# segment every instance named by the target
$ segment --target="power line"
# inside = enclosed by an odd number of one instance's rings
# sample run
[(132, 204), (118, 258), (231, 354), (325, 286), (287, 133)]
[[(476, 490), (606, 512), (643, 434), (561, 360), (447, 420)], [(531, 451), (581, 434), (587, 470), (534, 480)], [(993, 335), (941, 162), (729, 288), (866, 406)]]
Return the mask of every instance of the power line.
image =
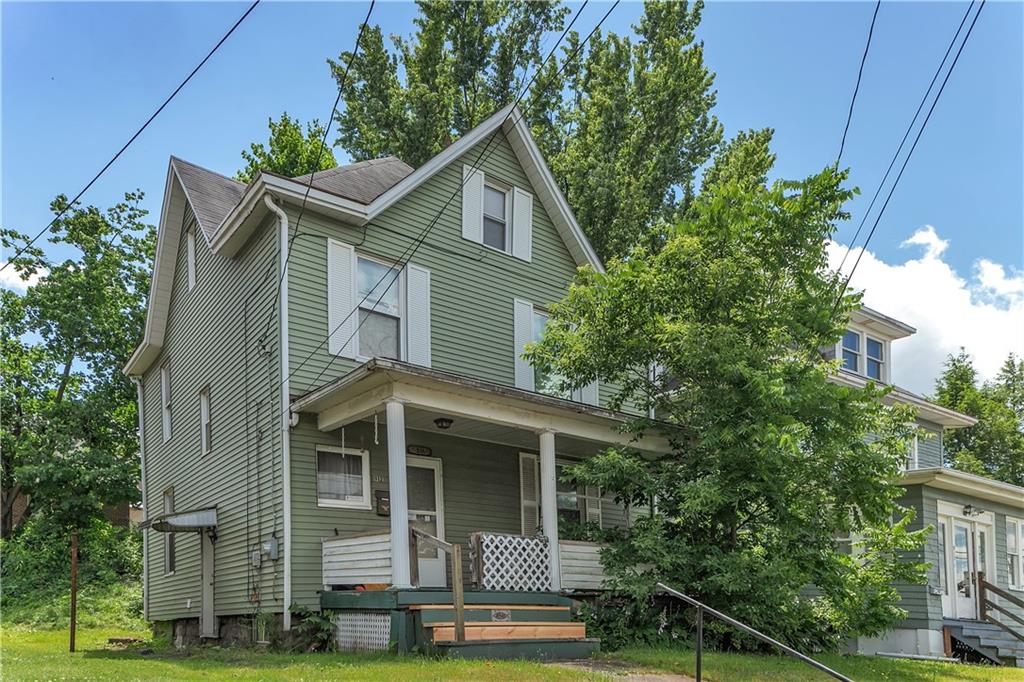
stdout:
[(24, 253), (58, 221), (91, 187), (138, 137), (195, 75), (259, 4), (262, 0), (255, 0), (249, 7), (207, 54), (203, 59), (174, 90), (145, 122), (99, 171), (73, 199), (64, 206), (46, 227), (45, 227), (17, 251), (14, 256), (0, 267), (0, 272)]
[(868, 54), (872, 38), (876, 20), (881, 4), (881, 0), (877, 0), (872, 17), (858, 72), (855, 86), (851, 100), (839, 150), (836, 161), (836, 165), (838, 166), (842, 156), (844, 149), (848, 131), (851, 123), (855, 103), (861, 82), (863, 71)]
[(967, 31), (926, 115), (910, 149), (902, 164), (899, 172), (873, 224), (848, 276), (845, 280), (833, 308), (833, 315), (838, 306), (874, 234), (915, 149), (922, 135), (960, 57), (978, 19), (985, 5), (986, 0), (982, 0)]
[[(346, 84), (349, 71), (352, 64), (358, 53), (362, 38), (371, 15), (374, 9), (376, 0), (371, 0), (368, 10), (359, 29), (353, 50), (346, 64), (331, 111), (325, 126), (317, 156), (305, 190), (295, 225), (295, 231), (297, 235), (307, 202), (323, 152), (326, 147), (326, 141), (332, 125)], [(263, 333), (264, 337), (269, 328), (274, 310), (280, 299), (283, 280), (286, 275), (294, 240), (294, 235), (288, 241), (284, 265), (281, 270), (277, 285), (277, 291), (266, 321)]]
[[(379, 303), (398, 279), (398, 275), (409, 263), (452, 200), (457, 196), (467, 180), (465, 178), (450, 196), (431, 221), (403, 253), (399, 260), (400, 266), (393, 265), (335, 327), (331, 329), (321, 342), (308, 353), (301, 363), (291, 370), (286, 380), (291, 378), (348, 320), (397, 267), (397, 271), (383, 291), (379, 295), (375, 304)], [(593, 28), (584, 40), (580, 42), (554, 75), (559, 76), (573, 59), (575, 59), (608, 17), (622, 0), (616, 0)], [(510, 109), (505, 121), (509, 119), (544, 65), (553, 55), (558, 46), (571, 27), (570, 23), (531, 80), (519, 95)], [(484, 163), (490, 155), (484, 156), (496, 136), (492, 136), (472, 167), (474, 170)], [(336, 359), (332, 357), (310, 384), (315, 384), (331, 366)], [(361, 320), (342, 346), (348, 345), (358, 332), (364, 322)], [(578, 19), (587, 3), (585, 2), (573, 20)], [(516, 124), (525, 117), (526, 112), (522, 112)], [(287, 411), (291, 406), (284, 406)]]
[[(976, 0), (971, 1), (936, 70), (900, 143), (889, 164), (887, 169), (872, 198), (850, 243), (852, 247), (856, 242), (897, 160), (916, 123), (919, 116), (924, 107), (939, 76), (974, 6)], [(846, 251), (837, 270), (841, 271), (852, 248)]]

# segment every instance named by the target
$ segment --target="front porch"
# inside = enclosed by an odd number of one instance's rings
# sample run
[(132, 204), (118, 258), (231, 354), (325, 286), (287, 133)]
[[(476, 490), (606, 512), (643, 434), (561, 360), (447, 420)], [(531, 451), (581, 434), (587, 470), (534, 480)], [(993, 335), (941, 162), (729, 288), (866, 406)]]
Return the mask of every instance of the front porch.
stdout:
[[(559, 480), (561, 469), (616, 443), (655, 454), (666, 450), (656, 438), (635, 439), (620, 428), (630, 417), (592, 406), (385, 360), (375, 360), (293, 403), (293, 411), (316, 417), (316, 433), (305, 418), (307, 458), (316, 462), (318, 527), (333, 530), (319, 535), (320, 608), (343, 608), (342, 617), (373, 612), (378, 633), (387, 619), (390, 637), (401, 646), (403, 617), (401, 601), (420, 591), (446, 601), (431, 607), (452, 610), (451, 592), (465, 589), (466, 639), (541, 639), (555, 631), (562, 640), (582, 640), (584, 633), (567, 620), (556, 628), (544, 620), (504, 623), (517, 600), (527, 596), (530, 615), (536, 615), (537, 594), (553, 598), (601, 590), (605, 577), (600, 560), (601, 544), (562, 537), (560, 530), (628, 526), (630, 511), (595, 488), (572, 487)], [(431, 633), (436, 644), (449, 633), (420, 626), (417, 631)], [(325, 489), (335, 498), (323, 500)]]

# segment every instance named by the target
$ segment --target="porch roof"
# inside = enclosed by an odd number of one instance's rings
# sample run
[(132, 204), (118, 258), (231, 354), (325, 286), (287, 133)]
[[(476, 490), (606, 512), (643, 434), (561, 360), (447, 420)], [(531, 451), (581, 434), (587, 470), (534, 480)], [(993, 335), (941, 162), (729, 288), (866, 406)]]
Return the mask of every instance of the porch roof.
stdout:
[(142, 522), (139, 527), (144, 530), (148, 528), (161, 532), (199, 532), (216, 529), (218, 523), (216, 506), (205, 508), (179, 512), (170, 512)]
[(318, 417), (318, 429), (329, 431), (379, 412), (382, 404), (389, 400), (398, 400), (411, 407), (434, 411), (453, 417), (460, 417), (538, 432), (547, 430), (593, 442), (624, 445), (648, 452), (661, 454), (669, 451), (668, 442), (660, 436), (648, 435), (638, 438), (621, 428), (633, 418), (628, 414), (447, 372), (387, 359), (374, 358), (346, 374), (292, 401), (291, 411), (295, 413), (315, 413)]
[(900, 482), (901, 486), (920, 484), (935, 488), (968, 495), (985, 500), (1024, 509), (1024, 488), (1000, 481), (944, 467), (932, 467), (907, 471)]

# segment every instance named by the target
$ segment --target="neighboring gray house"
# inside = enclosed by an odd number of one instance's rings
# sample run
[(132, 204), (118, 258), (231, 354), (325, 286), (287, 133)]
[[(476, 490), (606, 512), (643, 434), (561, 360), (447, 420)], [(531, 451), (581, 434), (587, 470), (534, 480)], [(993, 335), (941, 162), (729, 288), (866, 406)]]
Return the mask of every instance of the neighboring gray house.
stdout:
[[(881, 638), (859, 638), (855, 644), (856, 651), (935, 656), (961, 655), (967, 646), (977, 655), (994, 661), (1024, 664), (1024, 620), (1024, 606), (1012, 602), (1024, 597), (1024, 488), (943, 467), (943, 430), (972, 426), (977, 420), (930, 402), (896, 386), (886, 400), (910, 405), (916, 409), (918, 422), (925, 435), (917, 439), (908, 454), (907, 469), (901, 484), (907, 490), (900, 503), (916, 510), (915, 528), (934, 527), (920, 558), (932, 564), (926, 585), (903, 585), (900, 589), (908, 616), (901, 627)], [(864, 307), (853, 313), (848, 332), (836, 347), (834, 357), (842, 358), (844, 368), (835, 381), (850, 386), (864, 386), (868, 380), (891, 384), (891, 344), (916, 332), (912, 327)], [(1006, 597), (987, 589), (987, 599), (995, 603), (983, 612), (978, 580), (980, 576)], [(986, 617), (1002, 622), (1017, 635), (987, 621)]]

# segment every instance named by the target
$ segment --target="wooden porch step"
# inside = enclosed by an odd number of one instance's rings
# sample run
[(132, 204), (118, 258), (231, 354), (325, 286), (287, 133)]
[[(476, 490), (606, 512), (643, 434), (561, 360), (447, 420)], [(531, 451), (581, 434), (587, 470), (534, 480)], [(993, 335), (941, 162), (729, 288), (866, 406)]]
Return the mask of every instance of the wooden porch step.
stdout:
[[(466, 622), (489, 622), (498, 623), (539, 621), (568, 623), (572, 618), (571, 609), (567, 606), (483, 605), (466, 605), (464, 613)], [(415, 605), (409, 609), (415, 612), (419, 621), (425, 625), (440, 623), (454, 623), (454, 610), (451, 604), (437, 604), (435, 605)]]
[[(542, 611), (546, 610), (555, 611), (569, 611), (570, 606), (522, 605), (492, 604), (465, 604), (465, 610), (525, 610)], [(423, 610), (446, 609), (450, 610), (454, 608), (451, 604), (415, 604), (408, 606), (409, 610)]]
[(451, 642), (439, 642), (436, 647), (439, 654), (453, 658), (472, 659), (537, 660), (542, 661), (579, 659), (588, 658), (600, 649), (600, 642), (596, 639), (531, 639), (527, 640), (480, 640), (457, 643)]
[[(508, 622), (504, 623), (482, 622), (467, 622), (465, 625), (466, 641), (495, 640), (577, 640), (586, 638), (585, 624), (577, 622)], [(433, 642), (453, 642), (455, 638), (455, 628), (453, 623), (433, 623), (424, 625), (430, 632)]]

